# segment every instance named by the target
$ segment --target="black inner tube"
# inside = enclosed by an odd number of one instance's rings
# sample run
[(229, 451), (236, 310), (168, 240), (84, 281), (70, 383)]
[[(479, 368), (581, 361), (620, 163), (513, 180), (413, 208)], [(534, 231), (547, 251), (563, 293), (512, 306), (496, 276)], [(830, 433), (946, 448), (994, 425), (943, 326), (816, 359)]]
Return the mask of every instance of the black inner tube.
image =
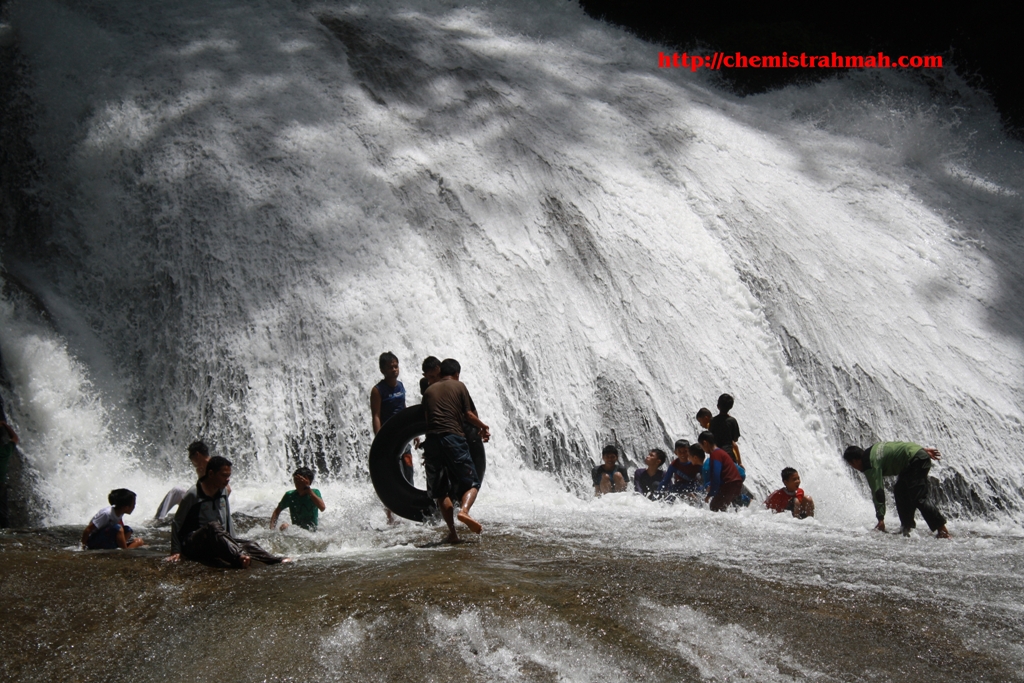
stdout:
[[(416, 437), (425, 434), (427, 426), (422, 405), (416, 405), (405, 409), (388, 419), (374, 438), (369, 454), (369, 467), (372, 484), (382, 503), (395, 514), (414, 521), (423, 521), (437, 512), (436, 506), (425, 490), (416, 488), (406, 480), (401, 468), (401, 458), (406, 446)], [(479, 480), (482, 482), (486, 466), (485, 450), (482, 441), (476, 439), (468, 442)]]

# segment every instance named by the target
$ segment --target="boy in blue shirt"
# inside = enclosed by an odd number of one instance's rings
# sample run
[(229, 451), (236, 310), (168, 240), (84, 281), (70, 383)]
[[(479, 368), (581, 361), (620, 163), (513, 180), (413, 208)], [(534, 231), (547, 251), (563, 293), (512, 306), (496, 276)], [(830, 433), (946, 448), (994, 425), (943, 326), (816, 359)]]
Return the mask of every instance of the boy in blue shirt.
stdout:
[[(281, 512), (286, 509), (290, 512), (291, 523), (310, 531), (316, 531), (318, 526), (318, 514), (325, 510), (325, 504), (319, 491), (310, 487), (315, 475), (312, 470), (306, 467), (300, 467), (294, 472), (293, 479), (296, 489), (286, 492), (273, 513), (270, 522), (270, 528), (273, 529)], [(284, 522), (279, 529), (283, 531), (288, 528), (289, 524)]]
[[(680, 439), (676, 441), (674, 451), (677, 458), (670, 464), (661, 484), (661, 491), (672, 494), (689, 493), (695, 492), (701, 488), (701, 463), (693, 463), (691, 459), (692, 447), (686, 439)], [(703, 461), (703, 452), (698, 445), (697, 448), (701, 455), (701, 462)]]

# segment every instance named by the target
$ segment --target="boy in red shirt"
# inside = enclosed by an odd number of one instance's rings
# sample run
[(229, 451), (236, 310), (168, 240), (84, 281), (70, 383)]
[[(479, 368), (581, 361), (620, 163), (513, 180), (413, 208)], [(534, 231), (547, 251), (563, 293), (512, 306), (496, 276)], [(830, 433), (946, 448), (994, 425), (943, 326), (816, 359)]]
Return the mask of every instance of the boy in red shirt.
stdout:
[(743, 480), (731, 456), (721, 448), (716, 447), (714, 434), (706, 430), (699, 435), (698, 440), (704, 452), (708, 454), (710, 462), (708, 483), (708, 494), (705, 501), (710, 503), (710, 510), (715, 511), (725, 511), (732, 502), (742, 494)]
[(794, 468), (787, 467), (782, 470), (781, 474), (784, 487), (776, 491), (765, 500), (765, 506), (777, 513), (791, 511), (794, 516), (802, 519), (814, 515), (814, 503), (812, 498), (806, 495), (800, 487), (801, 480), (799, 474)]

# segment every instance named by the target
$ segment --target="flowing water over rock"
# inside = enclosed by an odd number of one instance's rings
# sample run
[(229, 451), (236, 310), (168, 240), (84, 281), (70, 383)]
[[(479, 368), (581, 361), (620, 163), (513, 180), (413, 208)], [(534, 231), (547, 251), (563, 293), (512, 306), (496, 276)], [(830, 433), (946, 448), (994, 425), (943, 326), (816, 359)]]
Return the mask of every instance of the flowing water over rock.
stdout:
[[(523, 2), (175, 2), (9, 0), (3, 7), (3, 215), (0, 219), (0, 396), (22, 439), (15, 483), (21, 521), (44, 530), (0, 535), (4, 619), (0, 631), (7, 670), (17, 678), (112, 680), (110, 653), (138, 679), (201, 678), (194, 660), (220, 676), (243, 666), (241, 678), (582, 680), (639, 679), (1005, 680), (1020, 676), (1024, 417), (1022, 146), (1002, 135), (995, 112), (954, 74), (862, 73), (740, 100), (698, 75), (657, 70), (657, 47), (591, 20), (573, 3)], [(463, 548), (437, 548), (432, 527), (386, 527), (365, 473), (371, 435), (367, 396), (381, 351), (397, 353), (412, 397), (420, 358), (454, 356), (494, 438), (478, 510), (486, 533)], [(313, 466), (328, 506), (319, 535), (254, 533), (261, 541), (299, 557), (297, 565), (236, 574), (160, 563), (147, 553), (81, 554), (66, 549), (112, 487), (140, 493), (133, 524), (166, 553), (167, 537), (144, 522), (168, 487), (191, 479), (183, 447), (199, 436), (236, 462), (232, 507), (251, 520), (268, 518), (297, 464)], [(591, 501), (588, 471), (604, 443), (617, 441), (628, 464), (697, 430), (693, 414), (724, 391), (734, 393), (750, 487), (761, 496), (776, 487), (780, 468), (794, 465), (818, 504), (818, 520), (802, 524), (754, 510), (724, 517), (620, 496)], [(947, 544), (868, 533), (872, 515), (865, 487), (838, 459), (844, 445), (911, 439), (946, 453), (935, 481), (956, 538)]]

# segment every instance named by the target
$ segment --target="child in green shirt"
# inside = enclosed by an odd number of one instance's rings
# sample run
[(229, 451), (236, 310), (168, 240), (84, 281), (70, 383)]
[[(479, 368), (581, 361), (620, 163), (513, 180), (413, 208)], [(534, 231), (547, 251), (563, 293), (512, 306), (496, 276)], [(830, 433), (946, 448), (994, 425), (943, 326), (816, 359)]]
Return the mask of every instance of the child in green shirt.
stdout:
[[(310, 488), (315, 475), (312, 470), (306, 467), (300, 467), (294, 472), (293, 479), (296, 489), (286, 492), (273, 513), (270, 522), (270, 529), (274, 528), (281, 512), (286, 509), (289, 511), (292, 523), (310, 531), (316, 531), (318, 524), (318, 514), (325, 510), (325, 504), (318, 489)], [(289, 523), (285, 523), (279, 528), (283, 531), (288, 527)]]

